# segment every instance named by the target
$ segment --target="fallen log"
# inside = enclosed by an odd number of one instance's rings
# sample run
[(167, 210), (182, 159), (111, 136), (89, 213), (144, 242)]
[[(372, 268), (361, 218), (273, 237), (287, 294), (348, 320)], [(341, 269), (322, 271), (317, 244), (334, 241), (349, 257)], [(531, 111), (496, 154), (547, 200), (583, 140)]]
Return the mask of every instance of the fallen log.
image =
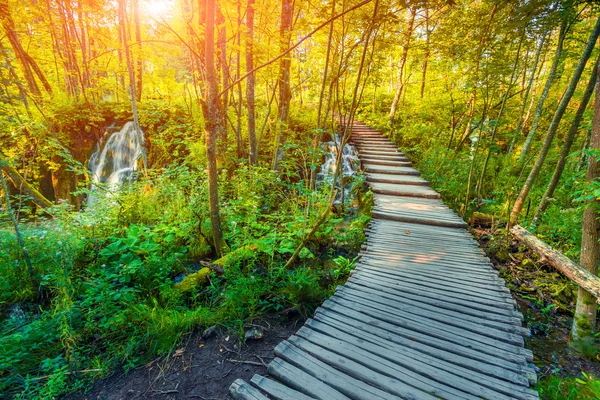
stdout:
[(565, 256), (520, 226), (516, 225), (510, 229), (514, 237), (534, 251), (539, 254), (543, 262), (554, 267), (591, 294), (600, 302), (600, 278), (582, 267)]

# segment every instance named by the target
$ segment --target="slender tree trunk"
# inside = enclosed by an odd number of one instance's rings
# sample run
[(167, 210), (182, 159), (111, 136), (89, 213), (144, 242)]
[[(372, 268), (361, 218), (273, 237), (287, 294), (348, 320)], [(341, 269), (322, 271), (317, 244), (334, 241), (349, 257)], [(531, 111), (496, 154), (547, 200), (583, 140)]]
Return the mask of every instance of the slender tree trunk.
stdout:
[[(225, 19), (222, 13), (219, 3), (217, 1), (216, 6), (216, 25), (217, 35), (218, 67), (221, 73), (221, 79), (224, 90), (223, 94), (221, 96), (224, 114), (224, 118), (228, 118), (227, 109), (228, 111), (229, 92), (228, 88), (230, 79), (228, 62), (227, 61), (227, 36), (226, 32)], [(220, 152), (224, 155), (227, 150), (228, 144), (228, 130), (226, 122), (222, 128), (220, 140), (221, 144)], [(241, 159), (241, 154), (239, 156)]]
[(7, 0), (0, 0), (0, 19), (6, 35), (12, 47), (18, 61), (30, 91), (35, 96), (40, 96), (40, 90), (35, 79), (35, 75), (39, 79), (46, 91), (50, 94), (52, 93), (52, 89), (45, 76), (35, 61), (24, 49), (18, 37)]
[(476, 186), (476, 195), (479, 199), (481, 196), (481, 192), (487, 168), (492, 152), (491, 146), (493, 145), (499, 124), (503, 115), (507, 100), (512, 89), (516, 82), (515, 78), (517, 69), (519, 62), (523, 40), (524, 40), (526, 32), (526, 28), (524, 28), (519, 42), (513, 67), (508, 87), (502, 100), (500, 109), (496, 118), (491, 134), (486, 157), (484, 162), (479, 180)]
[[(286, 139), (284, 133), (287, 126), (289, 115), (289, 109), (291, 97), (291, 53), (281, 59), (279, 77), (279, 96), (278, 119), (278, 128), (273, 159), (273, 169), (277, 170), (280, 157), (280, 149), (284, 144)], [(281, 0), (282, 8), (281, 14), (280, 37), (280, 50), (282, 54), (289, 46), (291, 37), (293, 10), (293, 5), (292, 0)]]
[(33, 289), (36, 290), (37, 283), (35, 279), (35, 276), (27, 248), (26, 247), (22, 238), (18, 224), (13, 212), (10, 202), (9, 194), (4, 175), (0, 168), (0, 178), (2, 186), (4, 193), (7, 210), (13, 224), (17, 241), (22, 250), (23, 253)]
[(389, 116), (390, 122), (393, 122), (397, 109), (398, 104), (401, 97), (404, 84), (404, 71), (407, 59), (408, 52), (410, 47), (410, 43), (412, 36), (417, 9), (418, 8), (414, 7), (408, 11), (410, 11), (410, 15), (408, 25), (406, 32), (405, 37), (398, 74), (399, 74), (397, 87), (395, 95), (390, 110)]
[(559, 64), (567, 28), (567, 22), (565, 18), (562, 24), (560, 30), (556, 52), (544, 89), (538, 101), (535, 112), (531, 130), (529, 132), (519, 156), (517, 164), (517, 168), (515, 171), (520, 170), (524, 163), (532, 142), (537, 130), (540, 118), (542, 114), (545, 101), (551, 88)]
[(573, 120), (569, 131), (562, 148), (561, 154), (553, 175), (541, 200), (532, 222), (532, 225), (536, 226), (540, 223), (544, 213), (552, 197), (560, 179), (573, 143), (584, 114), (595, 87), (596, 83), (598, 68), (600, 61), (600, 57), (597, 61), (577, 111)]
[(255, 112), (255, 73), (253, 72), (254, 66), (254, 52), (253, 48), (254, 34), (254, 0), (248, 0), (247, 4), (246, 21), (247, 32), (246, 49), (246, 70), (249, 75), (248, 76), (246, 82), (247, 114), (249, 149), (249, 159), (251, 165), (257, 165), (257, 159), (256, 127)]
[[(236, 112), (237, 116), (236, 127), (236, 149), (239, 157), (243, 156), (242, 127), (242, 114), (243, 105), (242, 84), (241, 81), (237, 84), (237, 97)], [(242, 0), (238, 0), (237, 5), (237, 25), (238, 27), (236, 37), (237, 44), (236, 59), (236, 81), (240, 79), (241, 75), (241, 55), (242, 51), (241, 42), (242, 17), (241, 12), (241, 6)]]
[(508, 151), (508, 154), (512, 153), (515, 144), (517, 140), (521, 133), (525, 120), (525, 112), (526, 112), (529, 95), (535, 79), (537, 68), (546, 38), (546, 35), (543, 35), (540, 41), (540, 43), (537, 49), (529, 80), (528, 81), (523, 99), (517, 127), (516, 129)]
[[(324, 68), (321, 87), (319, 95), (318, 111), (317, 116), (317, 127), (322, 129), (322, 122), (321, 118), (322, 114), (322, 109), (329, 68), (329, 64), (332, 45), (334, 22), (332, 20), (329, 29), (327, 49)], [(332, 0), (331, 11), (331, 18), (335, 17), (336, 0)]]
[(126, 0), (119, 0), (119, 24), (121, 32), (121, 36), (123, 39), (123, 49), (127, 66), (129, 78), (129, 93), (130, 97), (135, 128), (139, 137), (143, 139), (143, 135), (139, 123), (136, 96), (136, 85), (135, 74), (131, 58), (129, 43), (127, 38), (126, 25)]
[(420, 98), (423, 100), (426, 83), (426, 79), (428, 64), (430, 53), (430, 36), (431, 32), (429, 28), (429, 11), (426, 7), (424, 16), (425, 22), (425, 33), (426, 37), (425, 46), (425, 52), (423, 58), (422, 74), (421, 83), (420, 94)]
[(136, 91), (135, 96), (137, 101), (141, 101), (142, 98), (143, 70), (142, 39), (141, 34), (141, 29), (139, 9), (139, 0), (132, 0), (133, 16), (134, 16), (135, 32), (137, 49), (136, 56)]
[(218, 82), (215, 70), (215, 40), (214, 36), (216, 7), (215, 0), (206, 0), (205, 21), (205, 49), (204, 53), (205, 75), (206, 80), (205, 87), (205, 102), (203, 106), (205, 129), (205, 136), (208, 167), (209, 199), (210, 217), (214, 247), (218, 257), (223, 256), (222, 243), (222, 232), (221, 228), (218, 186), (217, 153), (216, 155), (218, 137), (223, 125), (225, 124), (224, 111), (222, 108), (222, 104), (219, 99), (219, 93)]
[(553, 118), (535, 163), (513, 207), (510, 217), (509, 224), (514, 224), (517, 220), (520, 212), (532, 186), (538, 175), (543, 165), (545, 158), (549, 151), (554, 137), (558, 129), (558, 126), (565, 112), (569, 102), (577, 86), (578, 82), (600, 34), (600, 19), (599, 17), (587, 43), (583, 53), (576, 67), (568, 87), (560, 102), (556, 112)]
[[(598, 273), (598, 264), (600, 260), (600, 245), (598, 232), (600, 228), (598, 220), (600, 216), (598, 212), (598, 200), (594, 198), (588, 201), (588, 205), (583, 214), (582, 233), (582, 240), (580, 262), (581, 266), (589, 271), (596, 277)], [(596, 327), (597, 298), (583, 289), (579, 287), (576, 309), (574, 317), (571, 335), (572, 340), (577, 341), (586, 338), (593, 337), (592, 334)], [(596, 88), (592, 134), (590, 145), (590, 149), (596, 150), (600, 150), (600, 78), (596, 77)], [(600, 175), (597, 157), (590, 157), (587, 172), (587, 180), (589, 184), (595, 183)], [(596, 68), (596, 75), (600, 73)]]

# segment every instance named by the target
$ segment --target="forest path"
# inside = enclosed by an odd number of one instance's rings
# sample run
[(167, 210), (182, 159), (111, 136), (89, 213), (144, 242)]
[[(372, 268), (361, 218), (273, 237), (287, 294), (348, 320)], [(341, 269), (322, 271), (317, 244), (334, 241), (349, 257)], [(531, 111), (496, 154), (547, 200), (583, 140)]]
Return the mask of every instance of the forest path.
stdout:
[(366, 232), (367, 240), (360, 253), (360, 260), (348, 282), (339, 288), (294, 335), (275, 348), (276, 358), (268, 366), (269, 378), (255, 374), (250, 384), (238, 378), (230, 387), (231, 394), (237, 399), (436, 399), (538, 399), (538, 393), (528, 387), (536, 383), (536, 372), (528, 364), (533, 359), (532, 352), (523, 347), (526, 330), (521, 326), (522, 316), (504, 283), (469, 233), (463, 220), (447, 207), (391, 141), (378, 132), (357, 122), (353, 128), (352, 140), (357, 147), (375, 202), (372, 221)]

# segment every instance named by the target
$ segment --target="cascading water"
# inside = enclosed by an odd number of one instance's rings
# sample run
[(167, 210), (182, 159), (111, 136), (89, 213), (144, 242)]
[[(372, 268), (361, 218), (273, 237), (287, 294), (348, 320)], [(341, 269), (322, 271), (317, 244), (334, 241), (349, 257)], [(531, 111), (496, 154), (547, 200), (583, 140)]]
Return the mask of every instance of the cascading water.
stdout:
[[(331, 184), (336, 173), (336, 161), (340, 144), (340, 140), (339, 136), (335, 135), (332, 141), (324, 143), (323, 147), (327, 152), (325, 155), (325, 160), (321, 167), (321, 171), (317, 175), (317, 182)], [(358, 158), (358, 154), (354, 146), (347, 144), (345, 144), (342, 150), (342, 170), (341, 177), (342, 181), (346, 181), (346, 178), (355, 176), (360, 166), (360, 162)], [(350, 188), (348, 186), (350, 185), (344, 185), (344, 198), (348, 198)], [(339, 193), (336, 202), (339, 202), (341, 196)]]
[[(120, 130), (109, 135), (104, 145), (102, 145), (102, 140), (96, 144), (96, 149), (90, 158), (88, 166), (90, 170), (92, 183), (92, 189), (102, 185), (109, 189), (115, 189), (121, 186), (124, 182), (131, 181), (133, 174), (137, 168), (138, 160), (142, 158), (145, 166), (146, 163), (144, 143), (145, 144), (144, 136), (141, 130), (135, 128), (134, 122), (127, 122)], [(93, 195), (88, 200), (88, 206), (93, 202)]]

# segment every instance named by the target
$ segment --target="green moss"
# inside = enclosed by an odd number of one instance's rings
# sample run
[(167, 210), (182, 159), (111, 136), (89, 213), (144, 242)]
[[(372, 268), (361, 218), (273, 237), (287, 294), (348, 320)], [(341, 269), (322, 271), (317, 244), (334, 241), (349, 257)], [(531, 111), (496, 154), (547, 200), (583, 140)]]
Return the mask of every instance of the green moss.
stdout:
[(194, 290), (200, 286), (204, 286), (208, 281), (208, 277), (212, 272), (210, 268), (206, 267), (194, 273), (188, 275), (179, 283), (173, 286), (183, 292), (189, 292)]

